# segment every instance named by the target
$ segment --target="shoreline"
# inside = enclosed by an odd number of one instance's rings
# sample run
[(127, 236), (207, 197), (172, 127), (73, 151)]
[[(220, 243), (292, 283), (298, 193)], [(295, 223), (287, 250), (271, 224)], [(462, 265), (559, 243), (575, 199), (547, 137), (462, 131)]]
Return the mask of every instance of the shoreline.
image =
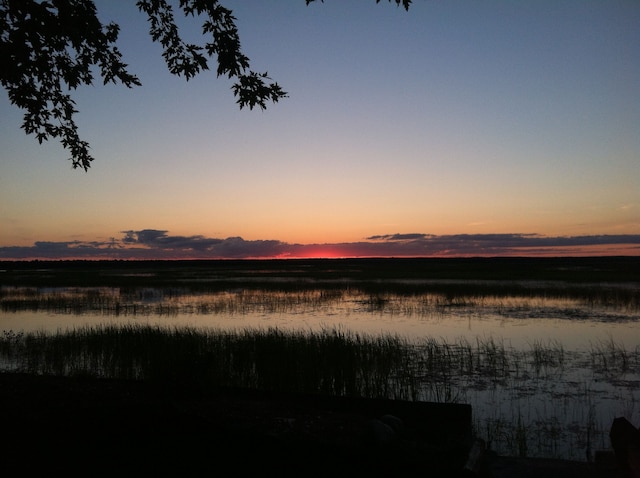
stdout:
[(463, 469), (469, 457), (469, 442), (445, 441), (441, 424), (430, 431), (444, 446), (436, 447), (433, 442), (417, 440), (413, 429), (407, 439), (386, 442), (371, 435), (371, 424), (384, 410), (399, 411), (377, 406), (362, 406), (366, 399), (346, 405), (340, 400), (289, 394), (275, 394), (249, 390), (183, 390), (149, 383), (85, 378), (69, 378), (0, 372), (0, 405), (3, 411), (3, 428), (9, 440), (4, 467), (21, 473), (93, 470), (106, 473), (176, 471), (186, 476), (203, 472), (219, 472), (229, 466), (239, 474), (270, 471), (286, 474), (331, 472), (336, 469), (372, 476), (386, 476), (390, 473), (406, 476), (472, 476), (492, 478), (521, 477), (567, 478), (572, 477), (617, 478), (625, 477), (608, 455), (602, 455), (602, 461), (593, 463), (531, 458), (502, 457), (485, 453), (474, 472)]

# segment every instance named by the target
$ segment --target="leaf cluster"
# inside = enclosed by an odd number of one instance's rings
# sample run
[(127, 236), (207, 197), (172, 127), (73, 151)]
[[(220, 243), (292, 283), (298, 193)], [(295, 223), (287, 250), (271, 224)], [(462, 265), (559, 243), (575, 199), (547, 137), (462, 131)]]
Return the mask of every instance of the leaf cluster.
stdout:
[[(0, 82), (7, 91), (11, 103), (25, 111), (21, 127), (28, 134), (33, 134), (40, 143), (51, 138), (59, 138), (63, 147), (69, 151), (73, 168), (88, 170), (93, 160), (88, 143), (80, 138), (74, 115), (78, 112), (69, 92), (82, 85), (92, 85), (97, 71), (105, 84), (118, 82), (128, 87), (141, 85), (140, 79), (129, 72), (116, 45), (120, 27), (114, 23), (102, 24), (98, 18), (94, 0), (0, 0), (0, 61), (3, 67), (0, 73)], [(215, 0), (179, 0), (178, 7), (186, 17), (203, 18), (202, 33), (206, 40), (202, 45), (187, 43), (182, 38), (174, 18), (173, 7), (168, 0), (138, 0), (136, 4), (138, 9), (147, 16), (152, 41), (160, 43), (163, 49), (163, 57), (170, 72), (187, 80), (210, 68), (207, 61), (214, 56), (217, 60), (217, 75), (233, 79), (232, 91), (240, 108), (248, 107), (266, 109), (267, 102), (277, 102), (288, 94), (265, 73), (251, 71), (249, 58), (242, 53), (236, 20), (231, 11)], [(396, 4), (408, 10), (411, 0), (395, 0)], [(315, 0), (306, 0), (307, 5)]]
[(3, 66), (0, 76), (0, 82), (7, 91), (11, 103), (26, 111), (21, 128), (28, 134), (34, 134), (40, 143), (50, 138), (59, 138), (63, 146), (71, 152), (72, 167), (88, 169), (92, 160), (87, 142), (80, 139), (74, 116), (77, 112), (74, 101), (67, 92), (83, 84), (93, 84), (94, 67), (98, 68), (104, 83), (120, 82), (128, 87), (141, 84), (138, 78), (128, 73), (121, 54), (115, 45), (120, 27), (114, 23), (104, 25), (98, 20), (93, 2), (80, 0), (56, 0), (39, 2), (32, 0), (0, 0), (0, 61)]
[(266, 110), (267, 101), (276, 102), (287, 95), (277, 83), (268, 83), (271, 79), (267, 73), (257, 73), (251, 70), (249, 58), (242, 53), (239, 35), (232, 12), (214, 0), (180, 0), (179, 7), (187, 17), (205, 17), (202, 27), (202, 34), (209, 38), (203, 46), (183, 42), (174, 19), (172, 6), (165, 0), (138, 0), (137, 7), (147, 15), (150, 26), (150, 32), (152, 40), (160, 43), (164, 50), (163, 56), (170, 72), (188, 80), (197, 74), (208, 69), (208, 58), (217, 57), (217, 75), (237, 79), (232, 88), (240, 108), (248, 106), (251, 110), (256, 106)]

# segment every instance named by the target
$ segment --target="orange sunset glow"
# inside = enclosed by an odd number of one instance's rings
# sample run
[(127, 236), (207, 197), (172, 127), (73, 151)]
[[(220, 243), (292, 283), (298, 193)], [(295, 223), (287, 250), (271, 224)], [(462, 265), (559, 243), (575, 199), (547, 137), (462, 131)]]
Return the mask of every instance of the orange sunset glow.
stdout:
[[(70, 168), (69, 154), (55, 137), (41, 143), (21, 129), (24, 113), (4, 95), (0, 128), (0, 260), (63, 259), (165, 259), (409, 257), (640, 255), (640, 109), (636, 100), (640, 95), (640, 5), (637, 1), (587, 2), (572, 0), (535, 5), (509, 2), (413, 2), (408, 12), (391, 2), (235, 2), (232, 6), (242, 47), (257, 71), (266, 71), (289, 95), (263, 109), (239, 109), (228, 79), (208, 70), (187, 81), (168, 72), (160, 47), (149, 38), (148, 22), (133, 3), (98, 0), (95, 5), (102, 21), (121, 25), (117, 44), (124, 61), (142, 84), (131, 88), (96, 81), (71, 91), (77, 111), (78, 134), (89, 143), (95, 161), (87, 172)], [(202, 41), (198, 18), (180, 18), (179, 27), (189, 41)]]

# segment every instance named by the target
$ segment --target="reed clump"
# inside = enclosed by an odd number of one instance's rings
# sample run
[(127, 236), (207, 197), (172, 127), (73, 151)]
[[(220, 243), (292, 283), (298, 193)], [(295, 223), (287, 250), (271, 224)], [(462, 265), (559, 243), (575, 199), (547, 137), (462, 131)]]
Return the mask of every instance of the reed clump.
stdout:
[(70, 376), (76, 375), (123, 379), (148, 380), (204, 387), (238, 387), (280, 391), (317, 392), (340, 396), (347, 395), (394, 398), (410, 398), (415, 395), (408, 372), (413, 350), (405, 339), (393, 335), (368, 336), (337, 329), (329, 329), (318, 332), (286, 331), (278, 329), (206, 330), (187, 327), (166, 327), (130, 324), (122, 326), (87, 327), (54, 333), (34, 332), (20, 335), (8, 332), (0, 339), (1, 358), (9, 369), (31, 373)]
[(0, 311), (13, 312), (28, 310), (61, 313), (96, 313), (120, 315), (235, 314), (260, 313), (283, 313), (303, 310), (310, 312), (348, 302), (353, 303), (365, 312), (424, 316), (444, 313), (452, 309), (489, 309), (505, 314), (528, 313), (539, 302), (554, 300), (565, 303), (557, 305), (564, 316), (579, 318), (596, 307), (625, 314), (640, 311), (640, 290), (632, 287), (572, 286), (563, 284), (509, 283), (487, 281), (410, 283), (398, 282), (366, 282), (329, 284), (297, 282), (258, 283), (236, 288), (211, 285), (209, 289), (189, 287), (61, 287), (45, 288), (23, 287), (0, 287)]
[(631, 370), (637, 370), (640, 365), (640, 346), (636, 346), (634, 350), (627, 350), (621, 343), (617, 343), (611, 336), (609, 339), (604, 339), (591, 343), (591, 348), (590, 353), (592, 366), (595, 370), (608, 376), (614, 376), (621, 375)]
[[(53, 333), (41, 332), (18, 333), (6, 332), (0, 338), (0, 357), (5, 369), (30, 373), (70, 376), (76, 375), (123, 379), (149, 380), (214, 387), (237, 387), (284, 391), (317, 392), (340, 396), (347, 395), (368, 397), (447, 402), (459, 401), (470, 383), (481, 381), (494, 387), (503, 385), (507, 379), (519, 379), (521, 355), (493, 337), (478, 338), (474, 344), (462, 338), (455, 344), (429, 337), (416, 341), (392, 334), (368, 335), (337, 328), (327, 328), (319, 331), (285, 330), (276, 328), (258, 329), (215, 329), (127, 324), (80, 328)], [(551, 348), (536, 345), (530, 353), (533, 367), (562, 367), (561, 347)]]
[[(593, 427), (597, 391), (566, 390), (556, 385), (566, 379), (572, 380), (573, 357), (556, 341), (533, 341), (528, 350), (515, 350), (494, 337), (479, 337), (473, 342), (463, 338), (453, 343), (431, 337), (411, 340), (392, 334), (366, 335), (339, 328), (328, 328), (318, 331), (285, 330), (277, 328), (213, 329), (129, 324), (93, 326), (54, 332), (22, 332), (4, 331), (0, 336), (0, 370), (51, 375), (140, 380), (193, 389), (244, 388), (273, 391), (425, 401), (473, 403), (477, 432), (496, 448), (520, 455), (555, 456), (561, 453), (561, 442), (574, 435), (576, 443), (586, 436), (587, 447), (605, 433)], [(629, 350), (610, 340), (595, 343), (583, 362), (602, 378), (614, 377), (618, 382), (626, 370), (631, 384), (638, 365), (638, 349)], [(559, 415), (576, 418), (569, 427), (558, 426)], [(537, 401), (540, 396), (554, 396), (553, 402), (542, 401), (543, 410), (538, 410)], [(588, 424), (581, 410), (589, 409)]]

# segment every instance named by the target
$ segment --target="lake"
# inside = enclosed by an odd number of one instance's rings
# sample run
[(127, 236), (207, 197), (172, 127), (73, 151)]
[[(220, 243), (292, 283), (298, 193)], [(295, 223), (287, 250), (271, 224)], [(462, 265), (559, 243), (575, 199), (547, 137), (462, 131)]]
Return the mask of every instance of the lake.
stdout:
[(472, 373), (450, 371), (446, 381), (436, 386), (426, 383), (423, 399), (472, 403), (476, 433), (500, 453), (589, 460), (596, 449), (609, 448), (608, 429), (614, 417), (624, 416), (637, 426), (640, 422), (640, 258), (371, 259), (266, 261), (102, 262), (30, 262), (0, 263), (0, 329), (11, 333), (64, 330), (88, 326), (131, 323), (227, 329), (262, 328), (313, 330), (339, 328), (366, 335), (393, 334), (408, 338), (418, 346), (436, 345), (458, 357), (471, 353), (482, 362)]

